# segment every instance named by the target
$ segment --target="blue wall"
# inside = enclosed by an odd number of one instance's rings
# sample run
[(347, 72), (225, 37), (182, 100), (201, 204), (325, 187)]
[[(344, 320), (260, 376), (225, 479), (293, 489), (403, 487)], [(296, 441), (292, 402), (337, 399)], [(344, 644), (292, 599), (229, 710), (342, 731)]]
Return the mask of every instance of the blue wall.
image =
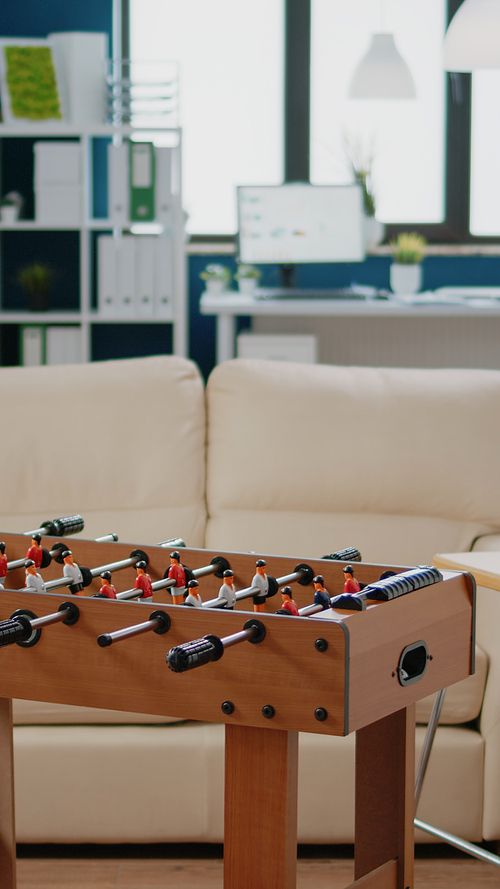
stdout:
[(48, 33), (56, 31), (88, 31), (107, 32), (111, 37), (112, 27), (112, 0), (3, 0), (0, 4), (0, 35), (4, 37), (46, 37)]

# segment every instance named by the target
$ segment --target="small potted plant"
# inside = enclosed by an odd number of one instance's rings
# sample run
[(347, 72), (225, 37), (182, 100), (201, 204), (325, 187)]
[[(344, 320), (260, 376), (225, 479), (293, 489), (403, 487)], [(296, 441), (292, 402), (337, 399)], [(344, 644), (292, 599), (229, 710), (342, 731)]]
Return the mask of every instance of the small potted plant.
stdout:
[(376, 207), (372, 176), (373, 153), (362, 146), (361, 141), (345, 134), (344, 139), (344, 149), (351, 172), (355, 182), (361, 186), (363, 202), (365, 245), (365, 250), (372, 250), (383, 241), (385, 233), (385, 225), (376, 219)]
[(228, 290), (231, 276), (228, 268), (219, 264), (208, 264), (204, 271), (200, 273), (200, 278), (206, 282), (206, 291), (212, 294), (220, 294), (226, 290)]
[(422, 268), (421, 263), (425, 255), (426, 239), (416, 233), (400, 233), (395, 240), (390, 242), (393, 252), (393, 262), (390, 268), (390, 283), (392, 291), (397, 294), (409, 294), (418, 292), (421, 288), (422, 282)]
[(238, 269), (234, 277), (238, 281), (238, 285), (240, 293), (248, 295), (252, 295), (256, 287), (261, 276), (260, 270), (254, 265), (243, 263), (238, 263)]
[(17, 281), (26, 294), (29, 310), (41, 312), (49, 309), (53, 283), (55, 275), (55, 271), (50, 265), (42, 263), (34, 263), (19, 269), (17, 276)]

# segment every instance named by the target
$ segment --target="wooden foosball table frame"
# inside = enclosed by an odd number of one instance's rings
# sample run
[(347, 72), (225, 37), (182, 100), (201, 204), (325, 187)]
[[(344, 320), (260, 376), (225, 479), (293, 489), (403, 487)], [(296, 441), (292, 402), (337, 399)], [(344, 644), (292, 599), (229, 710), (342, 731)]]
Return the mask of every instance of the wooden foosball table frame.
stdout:
[[(38, 643), (28, 648), (13, 644), (0, 650), (0, 868), (3, 889), (16, 889), (12, 720), (12, 697), (226, 723), (225, 770), (224, 889), (296, 889), (298, 731), (345, 735), (356, 730), (355, 881), (349, 889), (413, 889), (413, 858), (415, 701), (465, 678), (474, 670), (474, 581), (468, 573), (444, 572), (442, 581), (385, 602), (370, 602), (363, 611), (324, 611), (312, 616), (288, 618), (273, 614), (281, 605), (281, 596), (266, 599), (266, 613), (253, 614), (252, 599), (239, 602), (234, 611), (172, 605), (168, 590), (155, 592), (154, 604), (90, 598), (101, 586), (98, 577), (82, 596), (71, 596), (68, 590), (42, 594), (22, 590), (25, 570), (19, 568), (7, 575), (9, 590), (0, 591), (0, 622), (22, 609), (40, 617), (57, 612), (60, 605), (70, 600), (79, 608), (79, 620), (71, 626), (59, 623), (43, 628)], [(222, 638), (241, 631), (250, 612), (264, 624), (266, 638), (258, 644), (238, 644), (217, 661), (180, 675), (167, 668), (166, 654), (173, 647), (209, 634)], [(250, 585), (259, 554), (229, 553), (182, 548), (181, 561), (193, 570), (208, 565), (215, 556), (224, 555), (233, 570), (237, 590)], [(93, 567), (128, 558), (132, 545), (71, 539), (70, 547), (78, 564)], [(150, 632), (101, 649), (96, 637), (145, 621), (158, 607), (170, 617), (171, 628), (162, 635)], [(406, 647), (423, 642), (428, 653), (422, 675), (409, 684), (401, 684), (401, 657)], [(343, 592), (343, 562), (305, 558), (315, 574), (322, 574), (330, 596)], [(169, 563), (169, 551), (159, 546), (141, 546), (149, 558), (147, 570), (153, 581), (161, 579)], [(355, 564), (356, 579), (365, 584), (377, 581), (383, 570), (406, 571), (400, 566)], [(277, 577), (292, 574), (299, 559), (264, 555), (269, 573)], [(9, 559), (21, 559), (26, 554), (27, 536), (4, 534)], [(199, 580), (203, 600), (216, 597), (222, 581), (212, 574)], [(313, 602), (313, 587), (293, 584), (294, 598), (300, 608)], [(129, 567), (112, 578), (118, 589), (133, 587), (134, 569)], [(43, 572), (44, 580), (62, 576), (61, 567), (54, 562)], [(318, 769), (335, 767), (335, 763), (318, 762)], [(50, 550), (53, 541), (46, 537), (43, 544)]]

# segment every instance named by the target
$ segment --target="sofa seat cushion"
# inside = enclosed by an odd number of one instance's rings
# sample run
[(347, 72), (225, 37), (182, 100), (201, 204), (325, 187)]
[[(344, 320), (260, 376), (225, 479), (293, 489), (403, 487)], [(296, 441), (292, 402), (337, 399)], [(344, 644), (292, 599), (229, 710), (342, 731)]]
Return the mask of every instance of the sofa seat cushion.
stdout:
[(153, 715), (79, 706), (17, 699), (13, 699), (13, 725), (53, 725), (118, 724), (163, 724), (183, 722), (182, 718)]
[(500, 371), (399, 369), (320, 366), (237, 359), (217, 366), (208, 381), (207, 546), (319, 557), (347, 545), (359, 546), (365, 561), (391, 561), (408, 565), (431, 561), (434, 554), (453, 540), (456, 551), (469, 548), (475, 536), (500, 530), (500, 474), (492, 472), (500, 446)]
[(82, 514), (86, 522), (83, 536), (91, 538), (114, 532), (122, 542), (152, 544), (181, 535), (191, 546), (202, 546), (206, 516), (204, 495), (205, 467), (205, 415), (203, 382), (196, 366), (185, 359), (169, 356), (60, 367), (1, 368), (0, 405), (8, 421), (9, 433), (0, 442), (1, 463), (9, 469), (3, 473), (0, 527), (4, 532), (22, 532), (39, 526), (41, 521), (75, 513)]
[[(488, 669), (488, 658), (480, 647), (476, 645), (475, 654), (475, 673), (467, 678), (450, 686), (446, 691), (444, 702), (439, 722), (443, 724), (456, 725), (466, 723), (477, 718), (481, 711), (486, 684)], [(436, 695), (431, 695), (417, 702), (416, 709), (416, 717), (417, 723), (428, 723)]]

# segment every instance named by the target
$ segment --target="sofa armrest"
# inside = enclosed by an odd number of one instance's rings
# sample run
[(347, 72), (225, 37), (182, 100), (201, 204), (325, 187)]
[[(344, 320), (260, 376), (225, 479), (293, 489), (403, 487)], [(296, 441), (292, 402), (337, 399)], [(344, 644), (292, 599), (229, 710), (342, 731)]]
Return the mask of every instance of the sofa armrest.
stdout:
[(493, 534), (481, 535), (476, 537), (471, 546), (471, 551), (500, 551), (500, 533)]

